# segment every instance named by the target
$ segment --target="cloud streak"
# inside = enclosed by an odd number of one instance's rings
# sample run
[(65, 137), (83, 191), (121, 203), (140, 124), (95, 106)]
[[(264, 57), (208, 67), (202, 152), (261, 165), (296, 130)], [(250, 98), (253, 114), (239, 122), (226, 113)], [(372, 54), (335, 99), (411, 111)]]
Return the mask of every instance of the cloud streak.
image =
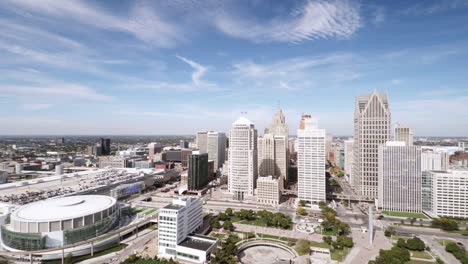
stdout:
[(227, 35), (237, 38), (250, 40), (256, 43), (269, 42), (277, 42), (296, 43), (308, 40), (325, 39), (333, 38), (337, 37), (342, 38), (347, 38), (354, 34), (362, 25), (359, 9), (359, 4), (346, 0), (342, 0), (326, 1), (319, 0), (315, 1), (307, 1), (306, 4), (298, 8), (285, 17), (275, 17), (266, 22), (260, 22), (251, 17), (244, 17), (232, 15), (227, 12), (223, 12), (216, 17), (215, 22), (215, 26)]

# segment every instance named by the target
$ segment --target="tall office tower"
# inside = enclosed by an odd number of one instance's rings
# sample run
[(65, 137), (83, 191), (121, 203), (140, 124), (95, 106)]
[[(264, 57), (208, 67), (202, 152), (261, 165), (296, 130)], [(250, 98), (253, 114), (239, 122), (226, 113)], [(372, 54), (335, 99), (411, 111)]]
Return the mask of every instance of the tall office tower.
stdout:
[(397, 125), (395, 128), (395, 136), (394, 140), (397, 141), (401, 141), (405, 142), (407, 146), (412, 146), (413, 144), (413, 140), (414, 136), (413, 131), (410, 127), (404, 126), (399, 125), (401, 124), (397, 124)]
[(258, 176), (276, 176), (276, 173), (280, 170), (275, 168), (276, 165), (275, 160), (275, 143), (273, 134), (264, 134), (264, 137), (259, 137), (257, 141), (258, 143), (257, 147), (258, 151)]
[(209, 182), (208, 158), (208, 153), (202, 154), (193, 154), (189, 155), (188, 160), (188, 190), (200, 190), (207, 186)]
[(345, 158), (344, 165), (344, 170), (346, 174), (349, 178), (348, 179), (349, 182), (352, 182), (353, 174), (353, 164), (354, 156), (353, 152), (354, 146), (354, 141), (353, 139), (349, 139), (344, 141), (344, 160)]
[(111, 140), (107, 138), (108, 139), (102, 138), (101, 137), (100, 141), (101, 146), (102, 150), (101, 149), (102, 155), (110, 155), (111, 151)]
[(354, 160), (353, 185), (359, 195), (369, 198), (378, 198), (378, 149), (379, 145), (384, 144), (391, 139), (391, 115), (387, 95), (374, 92), (371, 94), (357, 96), (355, 104), (354, 125)]
[(226, 156), (226, 137), (225, 133), (217, 132), (208, 132), (207, 135), (207, 151), (209, 158), (209, 160), (213, 160), (214, 162), (214, 168), (215, 172), (219, 169), (221, 168), (224, 163)]
[(433, 170), (440, 171), (447, 171), (449, 168), (449, 155), (447, 152), (435, 151), (428, 149), (426, 149), (422, 151), (421, 158), (421, 172)]
[(327, 133), (326, 137), (325, 146), (326, 160), (328, 160), (332, 162), (335, 162), (335, 158), (334, 153), (332, 147), (333, 136), (332, 135)]
[(148, 144), (148, 158), (153, 161), (160, 160), (161, 160), (162, 144), (153, 142)]
[(310, 203), (316, 203), (327, 200), (326, 199), (325, 156), (325, 149), (326, 133), (324, 129), (319, 129), (317, 119), (313, 118), (309, 115), (302, 115), (300, 126), (297, 132), (298, 149), (297, 150), (298, 183), (298, 196), (299, 200), (303, 200)]
[(421, 212), (422, 208), (421, 203), (421, 149), (417, 146), (407, 146), (405, 142), (401, 141), (389, 141), (384, 145), (380, 145), (378, 155), (379, 155), (378, 172), (378, 207), (384, 210), (406, 212)]
[(272, 120), (272, 122), (269, 129), (268, 130), (270, 134), (281, 136), (285, 136), (287, 138), (289, 134), (288, 126), (285, 121), (285, 117), (283, 111), (282, 113), (282, 109), (279, 109), (275, 114)]
[(206, 131), (198, 131), (196, 137), (197, 146), (201, 154), (202, 153), (207, 153), (207, 143), (208, 139), (207, 136), (208, 132)]
[(295, 145), (295, 139), (293, 138), (289, 138), (288, 141), (288, 152), (290, 153), (294, 153), (296, 152)]
[(228, 169), (229, 174), (228, 179), (228, 189), (230, 193), (232, 193), (237, 200), (243, 200), (245, 196), (253, 196), (256, 185), (257, 173), (257, 132), (253, 123), (244, 117), (241, 117), (233, 123), (229, 136)]
[(189, 142), (184, 140), (180, 140), (179, 143), (179, 145), (181, 149), (185, 148), (189, 148)]

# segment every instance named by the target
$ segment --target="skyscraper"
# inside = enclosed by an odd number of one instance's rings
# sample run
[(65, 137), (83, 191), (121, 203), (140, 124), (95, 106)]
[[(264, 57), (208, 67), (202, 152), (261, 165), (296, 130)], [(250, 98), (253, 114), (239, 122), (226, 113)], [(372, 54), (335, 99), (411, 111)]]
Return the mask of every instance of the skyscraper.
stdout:
[(378, 149), (379, 145), (384, 144), (391, 139), (391, 115), (387, 95), (379, 93), (375, 91), (371, 94), (357, 96), (355, 103), (354, 126), (354, 170), (352, 183), (358, 194), (368, 198), (378, 198)]
[(272, 120), (272, 122), (268, 131), (268, 133), (275, 135), (288, 137), (289, 133), (288, 126), (285, 121), (285, 117), (283, 112), (280, 108), (275, 114)]
[(162, 145), (159, 143), (152, 142), (154, 143), (148, 143), (148, 158), (153, 161), (161, 160)]
[(204, 131), (200, 131), (198, 132), (197, 133), (196, 140), (198, 149), (200, 153), (207, 153), (207, 143), (208, 139), (207, 136), (208, 132)]
[(111, 151), (111, 140), (109, 138), (105, 139), (106, 138), (102, 138), (100, 139), (101, 149), (102, 155), (110, 155)]
[(396, 128), (395, 126), (395, 141), (401, 141), (405, 142), (407, 146), (412, 146), (413, 144), (413, 137), (414, 137), (412, 129), (410, 127), (402, 126), (400, 124), (397, 124)]
[(229, 136), (228, 169), (228, 191), (233, 194), (235, 199), (239, 200), (243, 200), (245, 196), (253, 196), (257, 177), (257, 132), (253, 123), (244, 117), (241, 117), (233, 123)]
[(313, 118), (309, 115), (303, 115), (297, 133), (298, 148), (297, 153), (298, 181), (298, 196), (299, 200), (303, 200), (311, 204), (326, 200), (325, 157), (325, 149), (326, 133), (324, 129), (319, 129), (317, 119)]
[(208, 153), (202, 154), (193, 154), (189, 155), (188, 160), (188, 164), (189, 168), (188, 173), (188, 190), (200, 190), (204, 188), (208, 184), (209, 180), (208, 159)]
[(207, 132), (207, 151), (209, 160), (213, 160), (214, 162), (214, 168), (216, 172), (219, 168), (221, 168), (224, 163), (226, 156), (226, 135), (223, 133), (219, 132), (215, 132), (209, 131), (211, 132)]
[(389, 141), (384, 145), (379, 145), (379, 159), (378, 206), (383, 210), (407, 212), (421, 212), (422, 208), (421, 203), (421, 183), (422, 179), (421, 172), (421, 149), (417, 146), (407, 146), (405, 142), (401, 141)]
[(352, 180), (353, 176), (352, 177), (353, 171), (353, 164), (354, 156), (353, 151), (354, 145), (354, 141), (353, 139), (349, 139), (344, 141), (344, 153), (345, 151), (344, 157), (345, 161), (344, 162), (344, 169), (346, 174), (349, 178), (349, 182), (350, 182), (354, 181)]

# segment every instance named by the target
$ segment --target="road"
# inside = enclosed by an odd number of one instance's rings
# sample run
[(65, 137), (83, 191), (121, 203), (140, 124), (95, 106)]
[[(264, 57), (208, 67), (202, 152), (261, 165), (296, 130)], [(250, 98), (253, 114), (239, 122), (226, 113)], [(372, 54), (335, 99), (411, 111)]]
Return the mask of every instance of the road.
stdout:
[(157, 230), (155, 230), (140, 236), (137, 238), (133, 237), (133, 240), (126, 242), (128, 246), (121, 251), (112, 253), (80, 262), (82, 264), (113, 264), (113, 263), (117, 264), (122, 262), (128, 258), (132, 254), (137, 251), (141, 251), (151, 240), (157, 237)]

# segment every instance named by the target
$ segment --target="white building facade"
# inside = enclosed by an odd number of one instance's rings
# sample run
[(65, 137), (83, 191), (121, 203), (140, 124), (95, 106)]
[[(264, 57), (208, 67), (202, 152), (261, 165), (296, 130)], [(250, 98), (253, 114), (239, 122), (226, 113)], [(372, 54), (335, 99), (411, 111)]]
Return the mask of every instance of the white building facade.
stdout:
[(281, 184), (279, 179), (271, 176), (266, 176), (264, 177), (259, 177), (257, 181), (257, 202), (262, 204), (276, 206), (280, 204), (281, 194)]
[(413, 130), (409, 127), (398, 124), (395, 128), (395, 135), (394, 140), (397, 141), (401, 141), (405, 142), (407, 146), (413, 146), (414, 136)]
[(449, 168), (449, 155), (447, 152), (439, 151), (427, 150), (423, 150), (421, 156), (421, 172), (433, 170), (440, 171), (447, 171)]
[(229, 136), (228, 163), (228, 191), (232, 194), (236, 200), (242, 200), (247, 196), (253, 196), (254, 194), (258, 171), (257, 164), (257, 132), (253, 123), (244, 117), (242, 117), (233, 123)]
[(206, 131), (198, 131), (196, 137), (197, 148), (199, 149), (201, 155), (202, 154), (207, 153), (208, 147), (208, 132)]
[(408, 146), (402, 141), (390, 141), (379, 147), (379, 180), (378, 185), (379, 189), (378, 196), (378, 207), (383, 210), (405, 212), (422, 212), (421, 199), (421, 151), (420, 147), (414, 146)]
[(207, 151), (209, 160), (213, 160), (214, 162), (214, 170), (216, 171), (221, 168), (224, 163), (226, 156), (226, 141), (227, 139), (225, 134), (220, 132), (215, 132), (209, 131), (211, 132), (207, 132)]
[(298, 144), (297, 155), (298, 179), (298, 196), (299, 200), (303, 200), (311, 204), (315, 204), (326, 199), (326, 189), (325, 166), (326, 159), (325, 155), (326, 133), (324, 129), (319, 129), (317, 123), (317, 119), (313, 118), (309, 115), (303, 115), (301, 121), (300, 126), (297, 132), (297, 140)]
[(372, 94), (357, 96), (355, 104), (354, 127), (354, 165), (353, 180), (352, 184), (357, 191), (358, 194), (367, 198), (374, 199), (378, 197), (378, 146), (391, 140), (391, 115), (387, 95), (374, 92)]
[(451, 171), (427, 171), (423, 173), (423, 198), (424, 210), (427, 210), (429, 214), (440, 217), (468, 218), (468, 170), (455, 170)]

